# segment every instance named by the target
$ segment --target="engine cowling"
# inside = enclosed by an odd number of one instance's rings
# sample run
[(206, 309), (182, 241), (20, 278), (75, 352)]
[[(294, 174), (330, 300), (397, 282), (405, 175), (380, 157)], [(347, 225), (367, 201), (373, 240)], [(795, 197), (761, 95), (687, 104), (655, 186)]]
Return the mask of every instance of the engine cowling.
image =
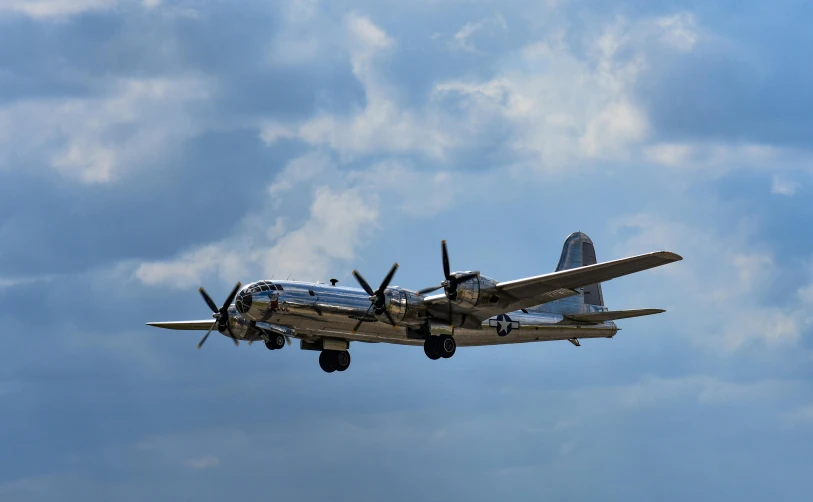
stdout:
[[(411, 291), (396, 287), (386, 289), (385, 293), (386, 301), (386, 308), (392, 318), (398, 325), (413, 326), (420, 326), (426, 323), (428, 311), (422, 297)], [(385, 315), (375, 315), (383, 322), (388, 322)]]
[(490, 278), (479, 275), (458, 283), (457, 282), (456, 293), (450, 301), (455, 304), (469, 308), (485, 305), (493, 305), (500, 301), (496, 286), (497, 282)]
[[(256, 329), (251, 322), (243, 317), (235, 311), (231, 311), (229, 317), (229, 327), (231, 328), (231, 332), (237, 340), (248, 338), (253, 336)], [(229, 332), (225, 329), (220, 329), (220, 325), (217, 330), (226, 336), (229, 336)]]

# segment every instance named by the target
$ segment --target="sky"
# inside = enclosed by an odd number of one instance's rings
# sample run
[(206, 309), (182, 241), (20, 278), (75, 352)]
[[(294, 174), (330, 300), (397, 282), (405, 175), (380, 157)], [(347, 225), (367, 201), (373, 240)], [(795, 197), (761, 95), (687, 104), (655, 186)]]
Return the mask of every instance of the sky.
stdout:
[[(12, 501), (73, 500), (540, 500), (808, 500), (811, 487), (813, 427), (813, 148), (813, 69), (808, 54), (813, 6), (803, 1), (658, 0), (410, 1), (0, 0), (0, 325), (4, 326), (0, 362), (0, 499)], [(613, 309), (666, 308), (666, 314), (622, 321), (615, 339), (462, 349), (450, 360), (430, 361), (419, 347), (352, 344), (353, 365), (345, 374), (322, 373), (315, 352), (240, 345), (216, 335), (198, 352), (199, 333), (156, 330), (144, 322), (208, 318), (208, 309), (195, 290), (203, 284), (217, 301), (238, 281), (287, 278), (354, 285), (354, 267), (374, 283), (397, 261), (396, 285), (419, 290), (441, 280), (440, 239), (448, 240), (452, 267), (506, 280), (553, 271), (566, 235), (581, 230), (593, 238), (599, 262), (662, 249), (680, 253), (684, 261), (603, 284), (605, 302)]]

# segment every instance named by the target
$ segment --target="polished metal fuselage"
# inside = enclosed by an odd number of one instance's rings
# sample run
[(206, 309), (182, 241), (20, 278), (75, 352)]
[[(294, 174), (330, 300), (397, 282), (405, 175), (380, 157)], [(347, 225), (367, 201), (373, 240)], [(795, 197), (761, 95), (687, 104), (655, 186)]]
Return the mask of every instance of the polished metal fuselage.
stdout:
[[(363, 290), (326, 284), (289, 281), (273, 281), (273, 290), (251, 292), (251, 284), (242, 290), (250, 292), (250, 309), (240, 305), (244, 313), (238, 313), (234, 306), (231, 310), (236, 322), (245, 325), (252, 323), (290, 329), (296, 338), (311, 342), (327, 339), (368, 342), (381, 342), (420, 346), (428, 335), (451, 334), (452, 329), (448, 320), (407, 312), (391, 311), (394, 316), (404, 314), (405, 325), (393, 326), (369, 311), (371, 300)], [(568, 320), (560, 304), (545, 312), (545, 305), (523, 311), (511, 312), (501, 319), (505, 324), (500, 324), (497, 318), (485, 319), (477, 324), (454, 328), (454, 336), (458, 346), (492, 345), (541, 341), (612, 337), (619, 330), (614, 323), (588, 324)], [(242, 330), (237, 337), (249, 340), (264, 339), (261, 330)], [(396, 309), (418, 308), (405, 302), (390, 302), (390, 307)], [(400, 288), (391, 288), (390, 299), (402, 297)], [(585, 306), (574, 302), (572, 312), (583, 312)], [(359, 319), (365, 319), (356, 333), (352, 332)], [(510, 325), (512, 330), (500, 329)]]

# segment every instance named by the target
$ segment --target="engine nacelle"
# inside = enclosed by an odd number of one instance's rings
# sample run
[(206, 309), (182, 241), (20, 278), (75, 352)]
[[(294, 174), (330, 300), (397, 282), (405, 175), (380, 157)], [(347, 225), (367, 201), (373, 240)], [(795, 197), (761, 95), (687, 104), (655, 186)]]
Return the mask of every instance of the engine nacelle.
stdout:
[(497, 282), (494, 280), (484, 276), (478, 275), (457, 284), (456, 297), (452, 302), (456, 304), (469, 308), (484, 305), (496, 305), (500, 300), (496, 286)]
[[(229, 325), (231, 329), (231, 333), (238, 339), (252, 338), (255, 333), (256, 328), (252, 325), (250, 321), (246, 319), (232, 309), (229, 313)], [(222, 329), (219, 325), (217, 330), (227, 337), (230, 336), (228, 330)]]
[[(398, 325), (415, 326), (421, 326), (426, 322), (428, 310), (421, 297), (415, 293), (398, 287), (387, 288), (385, 293), (386, 299), (386, 308), (392, 318)], [(378, 319), (384, 322), (388, 322), (386, 315), (377, 315)]]

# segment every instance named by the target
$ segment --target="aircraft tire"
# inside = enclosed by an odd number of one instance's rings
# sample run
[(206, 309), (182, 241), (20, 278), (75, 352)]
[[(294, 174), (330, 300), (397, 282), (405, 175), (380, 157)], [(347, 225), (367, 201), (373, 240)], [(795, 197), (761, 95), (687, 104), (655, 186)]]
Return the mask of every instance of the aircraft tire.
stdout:
[(337, 351), (334, 356), (336, 372), (337, 371), (341, 372), (346, 370), (350, 366), (351, 359), (350, 355), (348, 351)]
[(333, 373), (336, 369), (335, 352), (328, 350), (324, 350), (320, 353), (319, 362), (320, 366), (322, 370), (328, 373)]
[(448, 335), (440, 336), (436, 346), (438, 348), (436, 349), (440, 356), (444, 358), (450, 358), (455, 354), (456, 350), (456, 342), (453, 337)]
[(270, 339), (270, 341), (265, 343), (266, 347), (270, 350), (276, 350), (284, 348), (286, 342), (284, 335), (276, 335)]
[(424, 351), (427, 357), (432, 360), (436, 360), (441, 358), (441, 354), (439, 353), (437, 340), (439, 340), (437, 337), (431, 336), (425, 340), (424, 345)]

